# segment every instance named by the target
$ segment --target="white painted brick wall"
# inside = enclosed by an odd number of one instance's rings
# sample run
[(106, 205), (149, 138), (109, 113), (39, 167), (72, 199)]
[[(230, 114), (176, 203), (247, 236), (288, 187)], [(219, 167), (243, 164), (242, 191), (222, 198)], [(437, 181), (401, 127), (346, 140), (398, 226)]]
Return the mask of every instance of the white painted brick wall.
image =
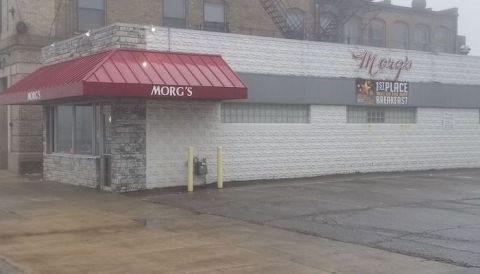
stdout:
[[(215, 145), (222, 144), (225, 151), (225, 180), (230, 181), (306, 177), (330, 174), (457, 168), (480, 167), (480, 126), (478, 109), (446, 109), (418, 108), (417, 124), (405, 125), (381, 124), (346, 124), (346, 106), (311, 106), (311, 124), (220, 124), (219, 103), (209, 102), (150, 101), (147, 106), (147, 188), (153, 188), (186, 184), (186, 148), (191, 144), (195, 146), (197, 155), (208, 158), (210, 171), (208, 182), (215, 182)], [(444, 118), (451, 119), (449, 123), (444, 122)]]
[[(352, 51), (358, 48), (357, 46), (336, 44), (242, 35), (178, 29), (167, 29), (158, 27), (156, 32), (146, 31), (147, 49), (202, 53), (221, 54), (227, 62), (236, 72), (268, 74), (312, 76), (321, 77), (371, 78), (365, 70), (359, 70), (357, 62), (352, 59)], [(403, 59), (407, 56), (414, 61), (412, 70), (402, 73), (400, 80), (412, 82), (438, 82), (443, 83), (480, 85), (480, 57), (445, 54), (434, 54), (425, 52), (380, 48), (372, 48), (361, 46), (359, 48), (367, 48), (383, 56)], [(377, 76), (378, 79), (394, 79), (396, 73), (392, 72)]]
[[(147, 101), (147, 188), (151, 188), (184, 185), (186, 184), (187, 169), (187, 148), (191, 145), (195, 147), (195, 155), (201, 158), (206, 157), (208, 161), (210, 172), (208, 180), (213, 182), (215, 173), (215, 161), (217, 138), (219, 130), (220, 120), (220, 103), (209, 102), (205, 101), (173, 101)], [(195, 178), (198, 184), (201, 178)]]

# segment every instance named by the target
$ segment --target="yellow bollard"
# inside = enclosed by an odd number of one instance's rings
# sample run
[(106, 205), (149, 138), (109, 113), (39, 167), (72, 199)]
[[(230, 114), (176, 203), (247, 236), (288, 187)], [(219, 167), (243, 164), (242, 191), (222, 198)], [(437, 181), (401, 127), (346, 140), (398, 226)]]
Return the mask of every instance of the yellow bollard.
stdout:
[(190, 146), (188, 148), (188, 171), (188, 176), (187, 174), (188, 179), (187, 184), (187, 188), (188, 192), (194, 192), (194, 175), (193, 156), (193, 148), (194, 147)]
[(223, 179), (224, 181), (223, 174), (223, 155), (222, 146), (217, 146), (217, 188), (219, 189), (223, 189)]

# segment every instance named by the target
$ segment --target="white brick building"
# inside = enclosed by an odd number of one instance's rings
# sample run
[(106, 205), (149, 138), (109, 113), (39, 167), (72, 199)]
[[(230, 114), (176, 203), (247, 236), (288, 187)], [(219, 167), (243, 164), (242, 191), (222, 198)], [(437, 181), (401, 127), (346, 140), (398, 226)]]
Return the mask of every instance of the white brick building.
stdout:
[[(480, 59), (476, 57), (344, 45), (186, 30), (155, 28), (127, 25), (114, 25), (94, 32), (89, 38), (79, 36), (44, 49), (45, 63), (53, 64), (81, 56), (86, 58), (94, 52), (120, 47), (135, 48), (150, 51), (185, 52), (192, 54), (220, 54), (248, 87), (248, 99), (228, 100), (242, 97), (178, 98), (174, 93), (159, 99), (133, 93), (133, 89), (119, 85), (105, 87), (103, 96), (96, 93), (99, 88), (77, 93), (76, 86), (61, 89), (62, 97), (48, 97), (57, 90), (40, 90), (46, 116), (45, 133), (44, 175), (46, 179), (95, 187), (105, 187), (105, 182), (110, 181), (112, 190), (123, 191), (185, 185), (187, 176), (186, 153), (188, 145), (194, 146), (196, 156), (207, 159), (209, 171), (207, 182), (215, 182), (216, 145), (223, 145), (225, 181), (236, 181), (309, 177), (332, 174), (480, 167)], [(59, 108), (74, 105), (73, 122), (71, 149), (62, 149), (61, 120), (57, 120)], [(97, 83), (103, 78), (116, 82), (108, 68), (111, 63), (101, 65), (107, 72), (94, 72)], [(161, 60), (142, 62), (137, 55), (136, 62), (144, 67), (137, 69), (149, 76), (148, 66), (162, 64)], [(186, 79), (195, 74), (193, 66), (187, 70), (177, 66), (178, 73)], [(82, 115), (92, 120), (86, 135)], [(133, 66), (131, 60), (125, 60), (114, 65)], [(367, 54), (366, 59), (353, 58), (360, 54)], [(13, 91), (29, 91), (13, 86)], [(157, 70), (161, 79), (168, 77)], [(88, 140), (79, 145), (77, 140)]]

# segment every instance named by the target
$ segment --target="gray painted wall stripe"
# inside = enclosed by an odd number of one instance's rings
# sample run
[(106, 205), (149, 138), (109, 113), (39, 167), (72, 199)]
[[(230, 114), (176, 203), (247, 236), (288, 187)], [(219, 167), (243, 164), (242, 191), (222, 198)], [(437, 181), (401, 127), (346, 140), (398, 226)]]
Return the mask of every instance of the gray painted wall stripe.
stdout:
[[(263, 103), (304, 104), (341, 105), (356, 105), (355, 90), (355, 79), (324, 78), (293, 76), (239, 73), (240, 77), (247, 85), (249, 89), (249, 97), (248, 102)], [(460, 108), (480, 108), (480, 86), (433, 83), (410, 83), (409, 106), (416, 107), (437, 107)]]

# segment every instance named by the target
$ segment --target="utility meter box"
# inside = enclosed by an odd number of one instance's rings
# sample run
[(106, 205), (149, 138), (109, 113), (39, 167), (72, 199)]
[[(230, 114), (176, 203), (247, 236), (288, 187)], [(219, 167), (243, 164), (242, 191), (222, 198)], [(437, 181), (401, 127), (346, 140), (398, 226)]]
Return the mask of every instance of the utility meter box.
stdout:
[(207, 162), (206, 158), (204, 158), (201, 160), (200, 160), (197, 158), (195, 158), (194, 161), (194, 167), (195, 175), (199, 176), (203, 176), (207, 175), (208, 171)]

